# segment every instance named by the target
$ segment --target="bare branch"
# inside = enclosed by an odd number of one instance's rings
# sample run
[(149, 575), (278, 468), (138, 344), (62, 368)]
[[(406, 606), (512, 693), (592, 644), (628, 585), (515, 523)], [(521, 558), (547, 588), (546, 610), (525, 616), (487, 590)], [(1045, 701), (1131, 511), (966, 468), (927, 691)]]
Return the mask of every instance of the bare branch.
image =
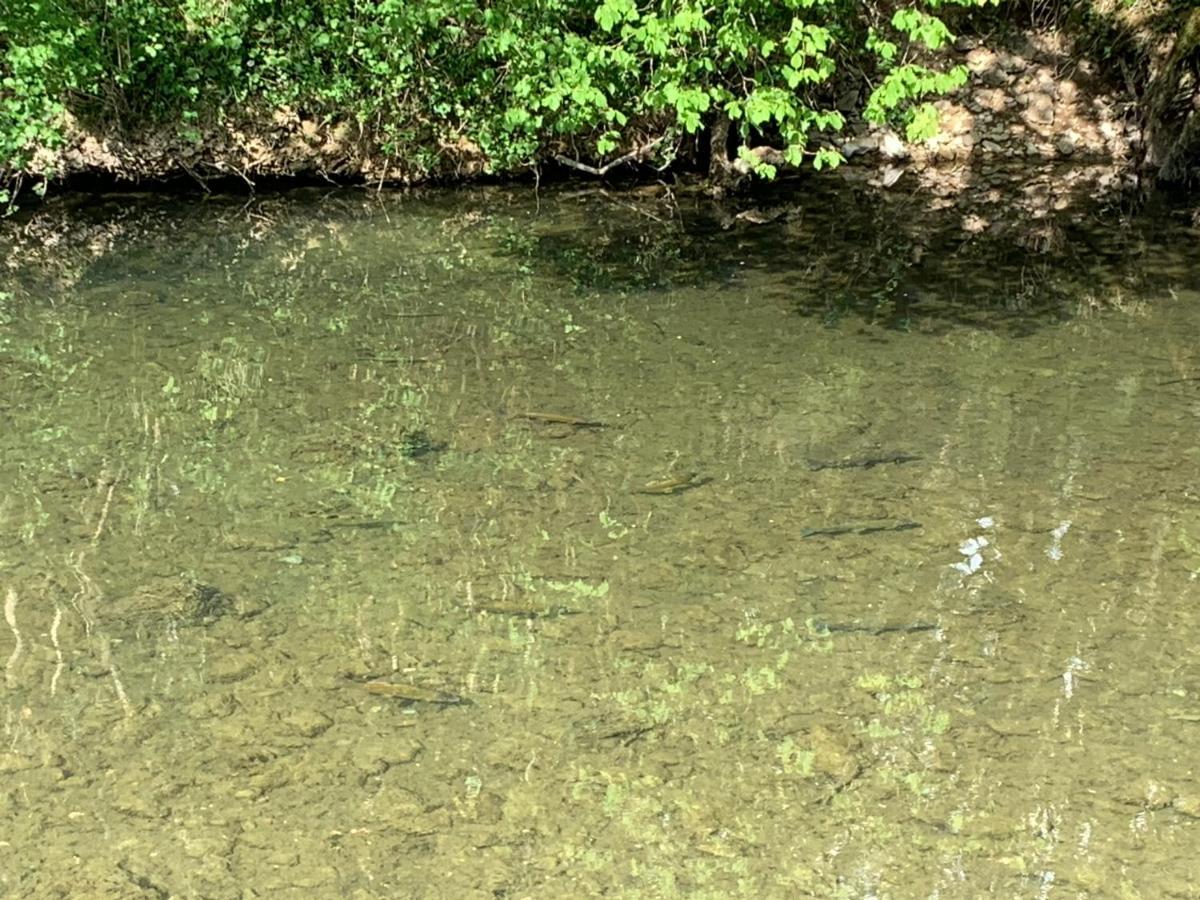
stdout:
[(664, 134), (646, 143), (600, 167), (596, 167), (583, 163), (560, 154), (555, 154), (554, 159), (560, 164), (595, 176), (602, 177), (609, 171), (616, 167), (632, 161), (642, 161), (650, 152), (668, 136)]

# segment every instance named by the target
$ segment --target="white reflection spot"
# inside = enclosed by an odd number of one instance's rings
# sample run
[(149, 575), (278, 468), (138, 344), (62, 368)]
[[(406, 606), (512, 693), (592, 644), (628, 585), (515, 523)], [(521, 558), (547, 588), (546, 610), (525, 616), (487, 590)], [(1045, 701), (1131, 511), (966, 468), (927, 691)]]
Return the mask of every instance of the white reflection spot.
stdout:
[(1073, 696), (1075, 685), (1075, 677), (1076, 673), (1083, 672), (1089, 668), (1087, 662), (1077, 656), (1073, 656), (1068, 661), (1067, 666), (1062, 676), (1064, 687), (1064, 695), (1068, 700)]
[(1068, 532), (1072, 524), (1070, 520), (1063, 520), (1056, 528), (1051, 531), (1052, 541), (1051, 546), (1046, 550), (1046, 554), (1051, 560), (1058, 561), (1062, 559), (1063, 555), (1061, 544), (1063, 538)]

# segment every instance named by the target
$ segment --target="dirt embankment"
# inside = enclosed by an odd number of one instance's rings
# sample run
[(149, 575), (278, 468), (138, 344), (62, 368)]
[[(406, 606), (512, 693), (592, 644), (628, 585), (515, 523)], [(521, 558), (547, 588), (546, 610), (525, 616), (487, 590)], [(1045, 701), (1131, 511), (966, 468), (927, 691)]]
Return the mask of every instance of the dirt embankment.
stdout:
[(1052, 228), (1040, 228), (1038, 223), (1074, 206), (1092, 204), (1099, 197), (1120, 194), (1138, 185), (1137, 165), (1142, 134), (1136, 98), (1113, 87), (1112, 79), (1091, 61), (1075, 56), (1065, 35), (1055, 30), (1028, 34), (1003, 46), (989, 45), (971, 37), (958, 41), (955, 50), (971, 74), (967, 86), (938, 103), (942, 132), (922, 145), (905, 144), (893, 131), (861, 127), (841, 144), (842, 150), (868, 181), (883, 187), (912, 185), (904, 176), (913, 177), (936, 206), (961, 209), (963, 230), (974, 232), (1018, 227), (1032, 250), (1054, 240)]

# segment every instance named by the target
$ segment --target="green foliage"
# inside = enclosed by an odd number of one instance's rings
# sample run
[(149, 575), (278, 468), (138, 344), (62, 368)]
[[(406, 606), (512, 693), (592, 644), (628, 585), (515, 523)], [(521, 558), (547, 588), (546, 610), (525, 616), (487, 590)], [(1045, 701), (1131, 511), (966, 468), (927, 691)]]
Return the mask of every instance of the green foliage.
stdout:
[(76, 46), (85, 32), (85, 28), (72, 24), (68, 17), (57, 17), (49, 4), (32, 3), (23, 5), (16, 3), (0, 17), (0, 172), (7, 168), (20, 171), (39, 147), (54, 149), (62, 140), (61, 122), (67, 97), (77, 88), (80, 77), (87, 77), (86, 66), (80, 64)]
[[(445, 146), (475, 145), (494, 171), (511, 172), (559, 151), (599, 160), (661, 138), (656, 147), (667, 162), (680, 140), (727, 116), (743, 148), (766, 140), (781, 148), (789, 164), (836, 165), (836, 153), (808, 148), (811, 134), (841, 129), (844, 115), (832, 105), (834, 79), (847, 71), (874, 84), (864, 113), (872, 120), (902, 123), (913, 138), (929, 134), (937, 119), (924, 99), (961, 85), (965, 71), (939, 69), (933, 56), (952, 36), (934, 13), (942, 5), (977, 6), (989, 0), (729, 0), (708, 4), (692, 0), (380, 0), (120, 0), (10, 0), (0, 21), (0, 173), (36, 170), (35, 153), (61, 144), (68, 114), (90, 126), (134, 135), (147, 128), (171, 127), (196, 140), (210, 122), (288, 108), (324, 122), (351, 121), (411, 168), (435, 168)], [(755, 158), (752, 167), (766, 176), (775, 168)]]

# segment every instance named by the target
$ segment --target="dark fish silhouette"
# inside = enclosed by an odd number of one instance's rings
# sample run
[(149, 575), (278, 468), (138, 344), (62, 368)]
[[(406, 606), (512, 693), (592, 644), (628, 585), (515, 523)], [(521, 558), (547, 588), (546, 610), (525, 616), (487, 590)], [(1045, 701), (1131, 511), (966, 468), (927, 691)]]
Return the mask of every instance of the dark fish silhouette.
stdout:
[(819, 471), (827, 469), (870, 469), (877, 466), (889, 464), (899, 464), (922, 459), (919, 456), (902, 452), (891, 452), (875, 456), (855, 457), (834, 461), (809, 460), (809, 470), (814, 471)]

